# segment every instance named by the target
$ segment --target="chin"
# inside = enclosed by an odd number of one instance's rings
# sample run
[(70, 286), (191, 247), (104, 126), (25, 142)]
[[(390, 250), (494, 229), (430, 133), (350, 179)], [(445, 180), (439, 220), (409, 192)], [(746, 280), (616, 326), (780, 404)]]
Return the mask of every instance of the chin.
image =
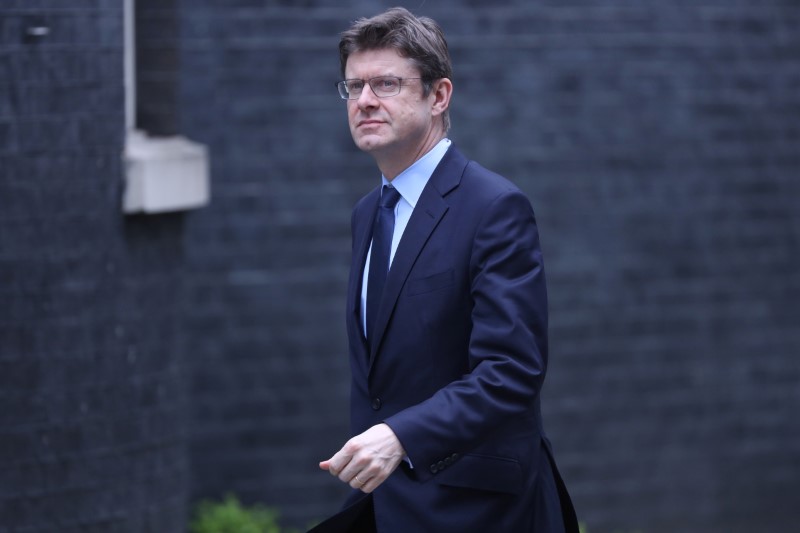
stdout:
[(371, 152), (383, 148), (386, 142), (383, 139), (372, 136), (367, 136), (356, 140), (357, 147), (363, 151), (367, 152)]

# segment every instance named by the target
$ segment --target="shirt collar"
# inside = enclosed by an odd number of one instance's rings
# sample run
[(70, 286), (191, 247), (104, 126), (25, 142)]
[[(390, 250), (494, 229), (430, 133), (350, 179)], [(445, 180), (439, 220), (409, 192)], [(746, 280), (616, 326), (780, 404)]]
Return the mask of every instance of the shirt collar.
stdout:
[(382, 185), (390, 184), (401, 194), (402, 198), (414, 208), (419, 199), (424, 188), (431, 176), (450, 146), (451, 142), (448, 138), (444, 138), (435, 145), (432, 149), (397, 176), (390, 183), (386, 178), (382, 176)]

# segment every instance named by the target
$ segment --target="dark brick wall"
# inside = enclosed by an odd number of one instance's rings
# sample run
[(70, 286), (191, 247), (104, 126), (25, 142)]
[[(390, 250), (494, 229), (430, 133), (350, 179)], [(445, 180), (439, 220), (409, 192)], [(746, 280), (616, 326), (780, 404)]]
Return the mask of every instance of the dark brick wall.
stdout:
[[(180, 328), (184, 258), (182, 216), (124, 218), (121, 212), (122, 152), (124, 141), (124, 113), (121, 2), (116, 0), (71, 2), (3, 0), (0, 10), (0, 530), (4, 532), (183, 532), (187, 508), (186, 397)], [(47, 26), (49, 34), (40, 39), (26, 37), (26, 29), (34, 25)]]
[[(298, 528), (337, 509), (345, 490), (315, 466), (347, 438), (348, 374), (343, 314), (351, 205), (379, 180), (373, 162), (353, 146), (333, 83), (338, 77), (337, 34), (358, 16), (372, 14), (394, 2), (311, 0), (300, 2), (257, 0), (140, 2), (152, 88), (150, 124), (208, 144), (212, 156), (212, 206), (190, 214), (124, 217), (120, 213), (123, 133), (121, 1), (4, 0), (0, 12), (0, 531), (172, 532), (183, 531), (188, 501), (234, 491), (244, 499), (276, 506)], [(449, 37), (455, 67), (452, 138), (471, 156), (512, 179), (531, 195), (541, 227), (551, 298), (552, 361), (545, 392), (546, 424), (582, 519), (592, 532), (726, 532), (787, 531), (797, 523), (793, 504), (800, 470), (800, 366), (796, 362), (800, 339), (795, 303), (800, 295), (800, 154), (800, 7), (788, 2), (552, 2), (455, 0), (424, 3), (419, 12), (440, 19)], [(26, 25), (45, 23), (52, 32), (39, 42), (23, 36)]]
[[(482, 2), (466, 1), (408, 3), (441, 21), (448, 34), (456, 67), (452, 138), (472, 157), (512, 178), (531, 195), (539, 218), (548, 268), (552, 316), (552, 362), (546, 392), (546, 423), (581, 516), (592, 531), (719, 532), (778, 530), (796, 522), (792, 503), (800, 470), (800, 427), (793, 413), (800, 401), (799, 331), (794, 303), (800, 295), (798, 182), (800, 134), (800, 11), (792, 2)], [(338, 447), (346, 433), (347, 370), (342, 310), (347, 267), (350, 205), (379, 179), (370, 159), (353, 148), (332, 82), (338, 77), (337, 34), (355, 17), (372, 14), (396, 2), (183, 1), (182, 130), (210, 145), (214, 170), (213, 205), (186, 225), (192, 269), (188, 351), (194, 363), (192, 460), (195, 498), (233, 489), (247, 498), (280, 506), (296, 525), (334, 510), (342, 490), (315, 465)]]
[(349, 212), (356, 199), (374, 180), (373, 165), (353, 148), (334, 86), (336, 78), (336, 32), (346, 19), (338, 9), (325, 12), (295, 8), (236, 9), (232, 4), (216, 7), (184, 2), (182, 16), (183, 54), (182, 131), (210, 146), (212, 169), (212, 204), (187, 225), (187, 252), (192, 269), (186, 349), (193, 364), (193, 437), (192, 441), (193, 497), (212, 496), (234, 489), (245, 501), (259, 501), (280, 507), (288, 521), (298, 526), (329, 513), (341, 503), (346, 491), (318, 469), (317, 462), (331, 455), (336, 444), (346, 439), (348, 385), (343, 310), (349, 251)]

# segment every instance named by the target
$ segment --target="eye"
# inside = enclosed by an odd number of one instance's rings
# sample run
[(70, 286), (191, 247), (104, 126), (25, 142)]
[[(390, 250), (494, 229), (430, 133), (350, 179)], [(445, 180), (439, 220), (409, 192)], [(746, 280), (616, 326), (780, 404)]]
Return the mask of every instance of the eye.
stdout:
[(348, 92), (353, 93), (357, 93), (362, 91), (364, 86), (364, 82), (360, 80), (353, 80), (347, 82), (347, 88)]
[(380, 78), (378, 81), (380, 88), (384, 90), (393, 90), (399, 86), (399, 80), (395, 78)]

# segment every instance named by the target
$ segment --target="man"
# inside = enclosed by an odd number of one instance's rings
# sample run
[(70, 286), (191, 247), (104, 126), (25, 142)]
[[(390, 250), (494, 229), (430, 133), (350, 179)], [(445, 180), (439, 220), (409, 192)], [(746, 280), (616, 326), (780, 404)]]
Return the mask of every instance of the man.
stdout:
[(502, 533), (578, 531), (575, 515), (542, 430), (539, 398), (547, 363), (547, 309), (545, 280), (536, 224), (529, 200), (512, 183), (465, 158), (446, 137), (449, 127), (448, 109), (453, 89), (449, 54), (442, 31), (433, 20), (417, 17), (397, 7), (370, 19), (361, 19), (342, 35), (339, 47), (343, 80), (337, 86), (346, 103), (350, 130), (357, 147), (373, 156), (382, 174), (382, 184), (356, 204), (352, 218), (353, 252), (347, 304), (347, 319), (352, 377), (351, 422), (354, 437), (320, 467), (355, 489), (344, 510), (313, 531), (376, 531), (380, 533)]

